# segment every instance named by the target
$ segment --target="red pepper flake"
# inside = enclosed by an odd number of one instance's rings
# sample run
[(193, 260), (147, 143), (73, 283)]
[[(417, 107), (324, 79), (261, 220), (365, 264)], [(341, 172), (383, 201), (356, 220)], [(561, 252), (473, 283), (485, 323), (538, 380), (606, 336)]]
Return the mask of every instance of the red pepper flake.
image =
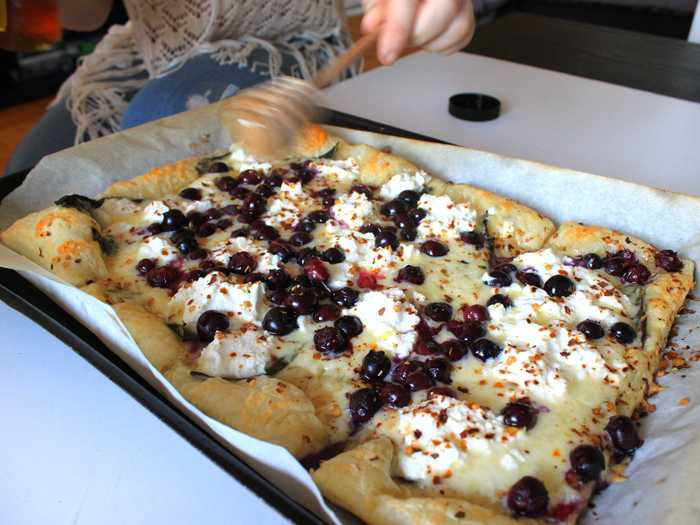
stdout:
[(678, 403), (679, 405), (684, 407), (688, 406), (689, 402), (689, 398), (687, 397), (685, 397), (678, 401)]
[(422, 437), (422, 432), (419, 430), (418, 429), (414, 430), (414, 433), (413, 433), (416, 439), (420, 439), (421, 435)]

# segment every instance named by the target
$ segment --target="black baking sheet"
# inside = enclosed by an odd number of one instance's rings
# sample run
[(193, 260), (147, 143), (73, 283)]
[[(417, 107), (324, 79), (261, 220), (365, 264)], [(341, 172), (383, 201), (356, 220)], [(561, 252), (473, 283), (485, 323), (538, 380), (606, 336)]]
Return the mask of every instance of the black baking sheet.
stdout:
[[(46, 295), (14, 271), (0, 268), (0, 300), (32, 320), (64, 342), (106, 376), (236, 479), (293, 522), (307, 524), (325, 524), (319, 517), (289, 497), (280, 489), (268, 481), (183, 414), (172, 404), (102, 343), (95, 335), (64, 311)], [(327, 124), (427, 141), (442, 142), (435, 139), (337, 111), (327, 111)], [(22, 183), (28, 171), (0, 177), (0, 201)]]

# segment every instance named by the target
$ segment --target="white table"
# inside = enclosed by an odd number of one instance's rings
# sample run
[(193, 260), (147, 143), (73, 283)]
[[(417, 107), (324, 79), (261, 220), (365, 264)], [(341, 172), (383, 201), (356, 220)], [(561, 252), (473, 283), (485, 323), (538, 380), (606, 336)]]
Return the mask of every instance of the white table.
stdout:
[[(406, 58), (390, 68), (379, 68), (326, 90), (328, 107), (461, 145), (513, 157), (527, 159), (700, 196), (700, 104), (555, 72), (464, 53), (443, 57), (419, 52)], [(498, 119), (488, 122), (466, 122), (452, 117), (447, 110), (449, 96), (462, 92), (482, 92), (499, 98), (502, 103), (502, 114)]]
[[(3, 329), (3, 349), (0, 353), (0, 411), (3, 415), (3, 429), (0, 435), (4, 474), (0, 477), (0, 523), (16, 525), (50, 523), (54, 525), (169, 523), (173, 525), (198, 523), (284, 524), (284, 518), (243, 487), (58, 340), (6, 306), (0, 304), (0, 325)], [(692, 175), (700, 163), (700, 105), (470, 55), (447, 58), (418, 55), (403, 60), (394, 68), (374, 71), (328, 90), (330, 107), (460, 144), (654, 184), (700, 195), (700, 180)], [(466, 123), (452, 119), (446, 112), (447, 96), (460, 91), (481, 91), (498, 96), (506, 105), (502, 117), (492, 123)]]

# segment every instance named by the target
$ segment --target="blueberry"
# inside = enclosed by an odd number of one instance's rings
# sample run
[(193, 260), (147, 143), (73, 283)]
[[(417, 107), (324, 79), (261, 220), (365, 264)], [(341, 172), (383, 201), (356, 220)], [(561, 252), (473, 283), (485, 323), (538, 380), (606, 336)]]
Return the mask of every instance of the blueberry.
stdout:
[(462, 307), (462, 314), (465, 321), (478, 322), (483, 322), (488, 320), (489, 316), (487, 308), (483, 306), (478, 304)]
[(262, 176), (256, 170), (248, 169), (241, 172), (239, 176), (240, 183), (251, 185), (255, 185), (261, 182)]
[(155, 262), (151, 259), (144, 258), (137, 263), (136, 268), (139, 274), (143, 275), (147, 274), (150, 270), (154, 269), (156, 266)]
[(322, 322), (333, 321), (339, 318), (341, 314), (341, 309), (338, 305), (332, 304), (324, 304), (319, 306), (313, 315), (313, 320), (316, 322)]
[(480, 339), (471, 343), (471, 351), (474, 356), (482, 361), (497, 357), (502, 351), (502, 350), (497, 344), (490, 340), (486, 339)]
[(152, 269), (146, 273), (146, 280), (152, 287), (161, 288), (169, 288), (173, 286), (178, 282), (180, 275), (176, 269), (167, 266)]
[(306, 263), (312, 259), (316, 258), (320, 258), (320, 253), (316, 249), (311, 247), (307, 247), (300, 250), (296, 255), (296, 263), (302, 266), (306, 265)]
[(327, 211), (323, 210), (317, 210), (308, 214), (307, 219), (313, 223), (322, 224), (329, 220), (329, 215)]
[(278, 231), (273, 227), (266, 224), (263, 224), (252, 230), (252, 235), (253, 239), (271, 241), (277, 239), (280, 235)]
[(285, 305), (293, 309), (296, 313), (301, 315), (310, 314), (314, 312), (318, 303), (318, 295), (314, 289), (308, 288), (296, 288), (288, 295), (285, 301)]
[(543, 283), (541, 277), (537, 274), (531, 271), (521, 271), (516, 271), (516, 279), (523, 284), (539, 288), (541, 288)]
[(507, 403), (501, 411), (504, 424), (510, 427), (531, 429), (535, 426), (537, 419), (537, 413), (530, 403), (522, 401), (515, 401)]
[(207, 221), (211, 221), (219, 219), (223, 215), (222, 211), (216, 208), (209, 208), (203, 215), (204, 220)]
[(683, 268), (683, 263), (680, 259), (677, 253), (671, 250), (661, 250), (655, 254), (655, 261), (656, 265), (669, 272), (680, 272)]
[(606, 272), (614, 276), (621, 277), (624, 273), (625, 269), (627, 265), (627, 261), (620, 257), (613, 257), (607, 258), (604, 262), (604, 268)]
[(179, 194), (180, 197), (184, 199), (194, 201), (198, 201), (202, 199), (202, 194), (201, 190), (194, 188), (184, 188)]
[(543, 288), (550, 297), (567, 297), (574, 293), (575, 289), (575, 285), (572, 280), (565, 276), (561, 275), (554, 275), (545, 281)]
[(571, 451), (569, 457), (572, 469), (583, 482), (597, 481), (605, 468), (605, 458), (602, 452), (598, 448), (591, 445), (580, 445)]
[(452, 366), (448, 360), (441, 358), (432, 358), (424, 362), (424, 369), (433, 380), (448, 384), (452, 382), (451, 377), (451, 370)]
[(603, 264), (601, 257), (594, 253), (589, 253), (583, 256), (583, 263), (586, 268), (594, 270), (602, 268)]
[(400, 192), (396, 200), (403, 202), (410, 208), (416, 207), (420, 198), (420, 194), (418, 192), (411, 190), (405, 190)]
[(378, 351), (370, 350), (363, 359), (360, 371), (360, 376), (363, 381), (371, 383), (378, 382), (382, 382), (388, 375), (391, 368), (391, 361), (383, 351)]
[(285, 289), (291, 285), (291, 279), (289, 275), (282, 269), (271, 269), (265, 279), (266, 289), (270, 291), (282, 290)]
[(345, 334), (348, 338), (352, 338), (358, 336), (363, 332), (364, 328), (362, 321), (358, 317), (351, 315), (346, 315), (341, 317), (335, 321), (334, 326)]
[(509, 297), (503, 294), (494, 294), (487, 302), (487, 307), (496, 304), (501, 304), (506, 308), (511, 306), (511, 302)]
[(409, 212), (415, 223), (417, 224), (427, 216), (427, 211), (421, 208), (415, 208)]
[(178, 239), (176, 243), (177, 248), (181, 253), (185, 255), (192, 254), (199, 251), (199, 246), (195, 238), (191, 236), (184, 236)]
[(396, 215), (391, 218), (396, 226), (396, 227), (402, 230), (407, 228), (414, 229), (416, 228), (416, 222), (410, 214), (406, 213)]
[(230, 176), (223, 176), (218, 178), (214, 181), (217, 188), (222, 191), (229, 192), (239, 184), (237, 180)]
[(583, 333), (587, 340), (593, 340), (602, 338), (605, 334), (604, 330), (598, 322), (590, 320), (584, 320), (577, 325), (577, 330)]
[(399, 245), (399, 241), (395, 233), (388, 231), (383, 231), (375, 236), (375, 247), (378, 248), (390, 247), (394, 250), (398, 249)]
[(468, 342), (474, 341), (484, 336), (486, 331), (480, 322), (470, 321), (461, 321), (452, 320), (447, 322), (447, 329), (456, 337), (461, 340)]
[(350, 308), (356, 304), (358, 300), (359, 296), (359, 292), (351, 288), (347, 287), (344, 287), (336, 290), (332, 293), (332, 300), (341, 307)]
[(370, 420), (381, 407), (382, 402), (378, 393), (372, 388), (363, 388), (352, 393), (349, 398), (349, 410), (352, 421), (356, 424), (363, 423)]
[(245, 199), (251, 192), (250, 190), (241, 186), (239, 186), (234, 188), (229, 192), (231, 196), (232, 196), (239, 199)]
[(231, 256), (228, 262), (228, 267), (234, 274), (244, 275), (254, 271), (257, 266), (257, 261), (254, 256), (247, 252), (237, 252)]
[(224, 173), (230, 171), (230, 169), (228, 165), (223, 162), (219, 161), (218, 161), (211, 163), (208, 168), (207, 173)]
[(543, 483), (539, 480), (531, 476), (525, 476), (512, 486), (508, 493), (507, 504), (510, 509), (516, 516), (527, 517), (536, 517), (545, 513), (549, 504), (549, 498), (547, 490)]
[(297, 321), (297, 315), (291, 308), (283, 307), (275, 307), (268, 310), (263, 319), (263, 328), (272, 334), (282, 336), (290, 333), (298, 328)]
[(290, 236), (289, 241), (292, 245), (300, 247), (308, 244), (313, 241), (313, 237), (309, 233), (303, 232), (297, 232)]
[(346, 258), (344, 252), (340, 249), (335, 247), (331, 247), (322, 252), (321, 257), (323, 260), (331, 264), (337, 264), (343, 262)]
[(270, 243), (268, 249), (274, 255), (278, 256), (282, 262), (288, 262), (296, 257), (296, 253), (290, 245), (283, 241), (279, 240), (275, 240)]
[(622, 344), (628, 344), (634, 341), (636, 337), (636, 333), (634, 329), (629, 324), (622, 322), (617, 322), (610, 327), (610, 335), (618, 342)]
[(305, 219), (298, 222), (294, 227), (294, 231), (299, 232), (311, 233), (316, 229), (317, 224), (310, 220)]
[(404, 227), (406, 228), (402, 228), (400, 232), (400, 236), (401, 240), (406, 241), (414, 241), (417, 237), (417, 232), (416, 228), (412, 227)]
[(506, 272), (498, 270), (493, 270), (489, 272), (487, 281), (484, 283), (488, 286), (493, 287), (507, 287), (512, 284), (512, 280), (510, 276)]
[(405, 213), (407, 210), (407, 206), (404, 202), (397, 200), (392, 200), (382, 205), (380, 209), (380, 213), (385, 216), (392, 217), (399, 214)]
[(265, 211), (266, 205), (266, 199), (262, 196), (256, 193), (250, 193), (244, 200), (241, 206), (241, 212), (248, 215), (255, 217), (259, 216)]
[(162, 227), (163, 231), (171, 231), (178, 230), (187, 226), (189, 221), (181, 211), (176, 209), (171, 209), (164, 213), (162, 221)]
[(469, 345), (464, 341), (457, 339), (453, 339), (443, 342), (441, 346), (444, 350), (445, 356), (451, 361), (457, 361), (461, 360), (464, 356), (468, 354), (469, 350)]
[(208, 237), (212, 235), (216, 232), (216, 227), (213, 223), (205, 222), (198, 227), (196, 232), (197, 236), (202, 237)]
[(452, 306), (446, 303), (442, 302), (435, 302), (427, 304), (424, 310), (424, 314), (430, 319), (437, 322), (443, 322), (447, 321), (452, 318), (453, 311)]
[(204, 222), (205, 222), (204, 215), (201, 213), (196, 211), (192, 211), (187, 214), (187, 218), (189, 222), (192, 226), (196, 228)]
[(407, 265), (400, 269), (397, 278), (398, 282), (408, 282), (412, 284), (419, 285), (423, 284), (425, 281), (425, 277), (423, 272), (420, 267), (409, 265)]
[(226, 331), (229, 327), (229, 321), (225, 314), (213, 310), (208, 310), (200, 315), (197, 321), (197, 332), (200, 340), (208, 343), (213, 340), (217, 331)]
[(325, 327), (315, 331), (314, 336), (314, 343), (316, 350), (324, 354), (338, 354), (344, 352), (348, 346), (348, 339), (345, 333), (334, 327)]
[(447, 254), (449, 251), (448, 247), (441, 243), (433, 240), (430, 240), (423, 243), (420, 248), (421, 252), (431, 257), (441, 257)]
[(472, 245), (479, 249), (483, 248), (486, 243), (486, 239), (485, 235), (479, 232), (473, 231), (468, 232), (464, 232), (460, 234), (461, 240), (468, 244)]
[(628, 283), (632, 283), (640, 285), (644, 285), (650, 277), (651, 275), (648, 269), (643, 265), (639, 263), (633, 263), (627, 266), (622, 276), (620, 277), (623, 282)]
[(434, 380), (425, 370), (421, 369), (417, 371), (408, 375), (405, 379), (403, 383), (409, 390), (414, 391), (418, 391), (427, 389), (434, 385)]
[(411, 395), (410, 391), (401, 385), (393, 383), (385, 383), (380, 387), (379, 394), (382, 402), (387, 404), (394, 408), (399, 408), (407, 406), (411, 401)]
[(330, 278), (329, 272), (324, 263), (320, 259), (313, 257), (304, 262), (303, 267), (304, 275), (312, 282), (325, 282)]
[(628, 416), (618, 415), (611, 418), (605, 428), (615, 448), (627, 455), (629, 455), (642, 445), (642, 440), (640, 439), (633, 421)]

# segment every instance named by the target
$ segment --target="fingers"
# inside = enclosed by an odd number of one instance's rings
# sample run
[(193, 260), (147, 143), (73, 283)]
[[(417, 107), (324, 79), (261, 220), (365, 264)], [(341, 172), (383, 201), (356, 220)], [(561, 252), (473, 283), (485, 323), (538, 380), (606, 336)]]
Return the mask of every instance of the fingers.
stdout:
[(450, 54), (459, 51), (470, 42), (474, 34), (475, 24), (473, 10), (470, 0), (467, 0), (458, 15), (451, 22), (448, 28), (441, 34), (433, 40), (422, 46), (424, 50), (444, 54)]
[(366, 0), (363, 2), (364, 8), (364, 14), (361, 23), (361, 31), (364, 33), (370, 33), (376, 31), (384, 20), (385, 12), (385, 0)]
[(409, 42), (413, 31), (413, 24), (416, 12), (418, 0), (385, 0), (384, 5), (385, 13), (384, 26), (379, 37), (377, 48), (379, 61), (385, 65), (392, 64)]
[(463, 0), (433, 0), (425, 2), (421, 2), (418, 7), (412, 34), (411, 45), (418, 47), (423, 46), (436, 38), (447, 30), (462, 6)]

